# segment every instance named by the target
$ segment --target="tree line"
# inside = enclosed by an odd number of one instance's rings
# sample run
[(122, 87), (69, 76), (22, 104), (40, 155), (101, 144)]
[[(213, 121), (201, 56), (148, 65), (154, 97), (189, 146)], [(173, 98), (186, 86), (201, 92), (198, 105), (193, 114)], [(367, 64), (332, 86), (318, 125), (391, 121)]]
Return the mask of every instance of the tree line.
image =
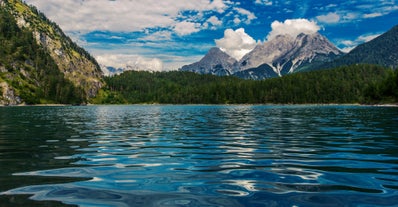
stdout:
[[(173, 71), (169, 72), (144, 72), (130, 71), (111, 77), (105, 77), (106, 86), (92, 102), (100, 104), (123, 104), (150, 103), (173, 104), (265, 104), (269, 103), (282, 104), (333, 103), (372, 103), (383, 100), (384, 96), (395, 90), (396, 85), (386, 87), (392, 78), (397, 80), (397, 72), (380, 66), (364, 64), (360, 65), (342, 66), (335, 69), (290, 74), (286, 76), (258, 81), (241, 79), (234, 77), (224, 77), (209, 75), (201, 75), (190, 72)], [(396, 91), (393, 95), (397, 96)]]

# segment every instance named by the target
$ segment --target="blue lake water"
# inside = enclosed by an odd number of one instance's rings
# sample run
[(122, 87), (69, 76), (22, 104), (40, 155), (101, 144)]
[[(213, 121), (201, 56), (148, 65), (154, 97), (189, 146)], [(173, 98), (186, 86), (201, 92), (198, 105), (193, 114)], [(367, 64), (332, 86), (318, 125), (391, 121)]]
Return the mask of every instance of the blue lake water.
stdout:
[(290, 207), (317, 206), (398, 206), (398, 108), (390, 107), (346, 106), (253, 106), (248, 105), (226, 106), (98, 106), (76, 107), (0, 107), (0, 206), (61, 206), (65, 205), (92, 206), (154, 206), (177, 207), (184, 206), (229, 207), (286, 206)]

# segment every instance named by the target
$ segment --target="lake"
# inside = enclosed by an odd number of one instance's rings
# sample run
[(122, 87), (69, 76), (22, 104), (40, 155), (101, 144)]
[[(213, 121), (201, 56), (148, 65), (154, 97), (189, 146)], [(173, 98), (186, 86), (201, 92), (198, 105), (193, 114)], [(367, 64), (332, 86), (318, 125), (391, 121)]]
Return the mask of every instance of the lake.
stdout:
[(318, 206), (398, 206), (398, 107), (292, 105), (288, 106), (268, 105), (234, 105), (230, 106), (196, 105), (177, 106), (171, 105), (135, 105), (129, 106), (11, 107), (0, 107), (0, 206), (125, 206), (150, 207), (154, 206), (177, 207), (183, 206), (230, 207), (285, 206), (289, 207)]

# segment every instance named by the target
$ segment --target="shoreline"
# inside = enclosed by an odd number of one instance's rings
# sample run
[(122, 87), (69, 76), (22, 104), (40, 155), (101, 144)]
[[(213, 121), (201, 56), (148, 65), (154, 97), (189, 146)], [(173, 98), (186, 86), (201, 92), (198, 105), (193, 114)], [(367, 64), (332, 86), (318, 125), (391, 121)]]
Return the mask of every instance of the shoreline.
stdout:
[(140, 105), (145, 106), (143, 105), (151, 106), (174, 105), (188, 105), (186, 106), (193, 105), (191, 106), (198, 105), (216, 105), (223, 106), (221, 105), (230, 106), (234, 106), (234, 105), (238, 106), (242, 105), (255, 106), (262, 106), (260, 105), (267, 106), (321, 106), (360, 106), (383, 107), (398, 107), (398, 103), (375, 104), (345, 103), (321, 103), (287, 104), (282, 104), (268, 103), (260, 104), (262, 103), (256, 104), (249, 104), (245, 103), (239, 104), (162, 104), (158, 103), (152, 104), (143, 103), (139, 104), (84, 104), (80, 105), (66, 104), (37, 104), (29, 105), (25, 104), (13, 105), (8, 105), (0, 104), (0, 107), (54, 107), (77, 106), (129, 106)]

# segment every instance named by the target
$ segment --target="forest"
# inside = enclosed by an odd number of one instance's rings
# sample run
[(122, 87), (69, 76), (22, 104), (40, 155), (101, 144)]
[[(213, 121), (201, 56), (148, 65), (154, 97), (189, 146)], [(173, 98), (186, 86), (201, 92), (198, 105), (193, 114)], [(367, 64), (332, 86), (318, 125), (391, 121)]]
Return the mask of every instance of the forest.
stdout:
[(234, 77), (222, 77), (210, 75), (201, 75), (189, 72), (174, 71), (170, 72), (142, 72), (130, 71), (111, 77), (105, 77), (106, 86), (92, 102), (99, 104), (132, 104), (145, 103), (150, 104), (154, 103), (167, 104), (300, 104), (315, 103), (319, 104), (340, 103), (369, 103), (398, 102), (397, 86), (398, 76), (397, 72), (380, 66), (363, 64), (359, 65), (343, 66), (333, 69), (290, 74), (286, 76), (258, 81), (241, 79)]

